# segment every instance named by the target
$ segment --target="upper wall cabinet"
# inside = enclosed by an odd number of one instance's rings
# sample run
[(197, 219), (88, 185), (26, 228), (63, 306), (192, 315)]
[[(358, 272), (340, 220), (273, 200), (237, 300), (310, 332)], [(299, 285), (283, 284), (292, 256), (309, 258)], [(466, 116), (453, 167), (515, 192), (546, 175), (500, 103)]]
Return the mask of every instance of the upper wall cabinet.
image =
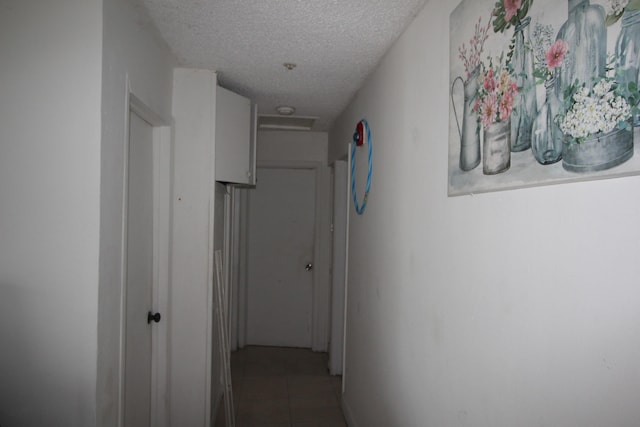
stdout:
[(216, 96), (215, 155), (215, 173), (216, 181), (235, 184), (254, 186), (256, 182), (256, 138), (257, 108), (251, 104), (250, 100), (221, 87), (217, 87)]

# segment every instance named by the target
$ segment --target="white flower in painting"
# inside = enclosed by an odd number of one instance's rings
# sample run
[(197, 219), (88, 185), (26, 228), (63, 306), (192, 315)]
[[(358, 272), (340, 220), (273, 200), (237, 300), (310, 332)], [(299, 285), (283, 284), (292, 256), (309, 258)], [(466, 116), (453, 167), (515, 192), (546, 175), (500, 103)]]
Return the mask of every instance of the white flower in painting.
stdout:
[(629, 1), (630, 0), (609, 0), (608, 4), (609, 8), (608, 15), (618, 15), (624, 12), (624, 8), (628, 5)]
[(544, 25), (537, 22), (534, 27), (532, 35), (534, 58), (536, 63), (540, 68), (546, 64), (546, 54), (549, 48), (555, 41), (555, 32), (552, 25)]
[(612, 85), (613, 87), (613, 82), (602, 79), (593, 87), (593, 92), (595, 96), (601, 97), (605, 96), (611, 89)]
[(620, 96), (615, 96), (612, 90), (613, 82), (603, 79), (590, 90), (585, 87), (580, 88), (573, 97), (574, 103), (560, 124), (562, 132), (576, 139), (583, 139), (591, 135), (601, 132), (605, 133), (614, 130), (619, 123), (629, 119), (631, 114), (631, 108), (625, 99)]

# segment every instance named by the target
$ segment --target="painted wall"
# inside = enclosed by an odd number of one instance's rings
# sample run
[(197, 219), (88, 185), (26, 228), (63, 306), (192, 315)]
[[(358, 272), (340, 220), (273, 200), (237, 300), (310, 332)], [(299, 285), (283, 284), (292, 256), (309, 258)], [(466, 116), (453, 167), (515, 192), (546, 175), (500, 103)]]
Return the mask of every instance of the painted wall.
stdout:
[[(125, 143), (128, 136), (127, 119), (129, 108), (126, 97), (128, 84), (132, 93), (152, 111), (163, 118), (167, 125), (171, 125), (172, 80), (174, 59), (140, 7), (134, 2), (123, 0), (103, 0), (102, 121), (100, 207), (100, 277), (98, 347), (98, 425), (111, 426), (117, 425), (120, 383), (119, 379), (121, 347), (120, 343), (123, 211), (123, 188)], [(163, 313), (164, 321), (156, 325), (156, 329), (167, 328), (170, 317)]]
[(273, 131), (259, 131), (257, 137), (257, 162), (284, 161), (318, 161), (326, 163), (328, 154), (328, 134), (324, 132)]
[[(374, 138), (374, 173), (368, 207), (363, 217), (350, 213), (347, 337), (344, 407), (352, 427), (427, 426), (631, 426), (640, 425), (640, 321), (639, 254), (640, 229), (639, 177), (561, 185), (452, 198), (447, 197), (449, 46), (447, 40), (449, 16), (458, 1), (431, 0), (383, 60), (330, 132), (330, 160), (343, 156), (357, 120), (368, 118)], [(357, 159), (358, 187), (362, 193), (366, 171), (364, 154)]]
[(213, 261), (213, 214), (215, 207), (214, 155), (216, 88), (216, 74), (210, 71), (177, 68), (174, 72), (173, 115), (175, 122), (174, 151), (172, 273), (171, 328), (170, 332), (171, 350), (170, 380), (171, 388), (170, 400), (171, 426), (205, 426), (210, 415), (208, 409), (213, 396), (219, 395), (218, 382), (211, 383), (211, 357), (219, 352), (212, 342), (214, 332), (212, 299)]
[(72, 0), (61, 2), (30, 0), (3, 0), (0, 4), (0, 174), (0, 424), (6, 427), (52, 426), (85, 427), (96, 424), (96, 384), (100, 194), (100, 110), (102, 59), (102, 1)]

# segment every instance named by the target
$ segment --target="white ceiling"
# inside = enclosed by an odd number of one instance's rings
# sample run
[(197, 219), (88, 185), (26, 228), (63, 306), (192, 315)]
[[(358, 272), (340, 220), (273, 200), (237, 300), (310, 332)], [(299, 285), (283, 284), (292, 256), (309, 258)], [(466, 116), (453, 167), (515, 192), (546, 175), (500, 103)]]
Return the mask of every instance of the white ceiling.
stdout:
[[(388, 49), (424, 5), (425, 0), (142, 0), (153, 22), (182, 66), (212, 69), (218, 71), (220, 85), (250, 98), (258, 104), (259, 114), (276, 114), (275, 107), (281, 105), (295, 106), (297, 116), (319, 116), (314, 130), (327, 131), (335, 118), (345, 107)], [(283, 63), (294, 63), (298, 66), (290, 72), (284, 67)]]

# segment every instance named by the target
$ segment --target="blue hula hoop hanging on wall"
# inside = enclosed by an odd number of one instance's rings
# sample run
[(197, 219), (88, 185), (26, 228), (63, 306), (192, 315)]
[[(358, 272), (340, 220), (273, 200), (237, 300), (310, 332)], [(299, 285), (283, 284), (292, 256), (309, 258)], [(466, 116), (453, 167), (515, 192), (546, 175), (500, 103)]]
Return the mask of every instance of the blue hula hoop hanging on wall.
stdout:
[[(357, 214), (361, 215), (364, 213), (367, 203), (371, 184), (372, 170), (372, 145), (371, 132), (368, 123), (364, 118), (357, 125), (353, 137), (353, 141), (351, 153), (351, 187), (355, 209)], [(364, 144), (365, 142), (365, 134), (368, 147), (368, 171), (364, 197), (361, 206), (358, 200), (356, 190), (356, 148)]]

